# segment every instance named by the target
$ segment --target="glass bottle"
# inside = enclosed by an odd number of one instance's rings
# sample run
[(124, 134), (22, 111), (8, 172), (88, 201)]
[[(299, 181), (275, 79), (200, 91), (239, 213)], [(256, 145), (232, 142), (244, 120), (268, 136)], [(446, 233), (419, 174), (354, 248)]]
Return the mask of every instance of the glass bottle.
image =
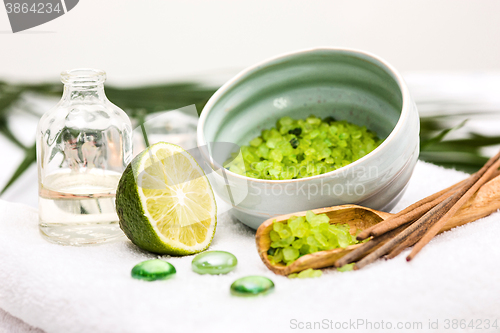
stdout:
[(42, 234), (48, 241), (69, 245), (80, 245), (102, 243), (124, 236), (119, 227), (115, 206), (115, 193), (121, 174), (132, 158), (132, 129), (130, 120), (125, 112), (109, 101), (105, 95), (104, 86), (106, 75), (104, 71), (92, 69), (77, 69), (61, 73), (61, 80), (64, 84), (64, 91), (61, 101), (51, 110), (41, 117), (37, 130), (37, 156), (39, 191), (39, 227)]

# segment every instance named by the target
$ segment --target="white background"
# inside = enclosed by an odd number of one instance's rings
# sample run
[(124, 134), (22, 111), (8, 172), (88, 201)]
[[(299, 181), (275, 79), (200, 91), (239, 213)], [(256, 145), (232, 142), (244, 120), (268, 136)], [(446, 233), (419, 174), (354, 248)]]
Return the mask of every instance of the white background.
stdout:
[[(344, 1), (302, 0), (233, 0), (229, 1), (211, 0), (80, 0), (79, 4), (67, 14), (53, 21), (21, 33), (12, 34), (6, 12), (0, 4), (0, 79), (28, 82), (58, 80), (61, 70), (82, 67), (93, 67), (106, 70), (110, 83), (128, 85), (186, 79), (202, 79), (221, 83), (239, 70), (269, 57), (299, 49), (321, 46), (342, 46), (367, 50), (384, 58), (405, 74), (413, 72), (412, 93), (418, 97), (462, 97), (474, 105), (482, 102), (497, 109), (500, 104), (500, 76), (488, 76), (494, 72), (500, 73), (500, 0), (348, 0)], [(4, 185), (10, 175), (23, 158), (23, 153), (0, 135), (0, 188)], [(36, 186), (36, 168), (32, 167), (27, 174), (4, 199), (36, 205), (36, 191), (28, 190)], [(17, 321), (0, 309), (0, 331), (28, 332), (29, 328), (18, 325)], [(34, 124), (17, 123), (16, 133), (22, 132), (24, 140), (33, 141)], [(437, 72), (454, 73), (440, 80)], [(469, 73), (464, 77), (459, 75), (454, 79), (455, 73)]]
[(298, 1), (242, 0), (220, 1), (197, 0), (177, 1), (153, 0), (80, 0), (79, 4), (64, 16), (22, 33), (12, 34), (5, 9), (0, 8), (0, 77), (16, 80), (30, 80), (57, 79), (61, 70), (79, 67), (96, 67), (108, 71), (109, 82), (116, 84), (131, 84), (199, 77), (210, 78), (227, 74), (227, 78), (238, 70), (272, 56), (299, 49), (320, 46), (345, 46), (367, 50), (384, 58), (404, 73), (411, 71), (500, 71), (500, 0), (424, 0), (414, 1), (400, 0)]

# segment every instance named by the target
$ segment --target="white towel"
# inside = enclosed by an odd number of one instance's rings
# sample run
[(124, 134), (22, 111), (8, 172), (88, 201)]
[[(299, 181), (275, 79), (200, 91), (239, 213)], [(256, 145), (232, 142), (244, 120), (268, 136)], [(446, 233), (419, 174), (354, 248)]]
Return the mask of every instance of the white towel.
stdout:
[(32, 327), (25, 323), (19, 319), (12, 316), (0, 308), (0, 333), (43, 333), (43, 331), (37, 328)]
[[(158, 256), (140, 250), (126, 239), (110, 244), (88, 247), (73, 247), (51, 244), (42, 239), (37, 230), (37, 211), (26, 206), (0, 201), (0, 307), (29, 324), (49, 332), (206, 332), (273, 332), (306, 331), (307, 325), (332, 331), (341, 326), (362, 331), (386, 331), (389, 324), (395, 332), (397, 325), (411, 326), (421, 332), (429, 330), (429, 323), (438, 321), (439, 331), (445, 330), (446, 320), (467, 320), (483, 320), (483, 333), (499, 330), (484, 330), (484, 320), (500, 320), (500, 277), (499, 213), (438, 236), (410, 263), (405, 262), (405, 253), (390, 261), (381, 260), (361, 270), (343, 273), (330, 269), (317, 279), (289, 279), (271, 273), (260, 260), (256, 250), (253, 231), (225, 215), (221, 216), (211, 250), (226, 250), (236, 255), (239, 262), (236, 270), (224, 276), (197, 275), (190, 267), (193, 256), (173, 258), (161, 257), (176, 266), (177, 274), (172, 280), (149, 282), (132, 279), (129, 273), (135, 264)], [(419, 162), (406, 192), (396, 211), (467, 176), (463, 173)], [(262, 275), (272, 279), (276, 286), (274, 293), (252, 298), (240, 298), (230, 295), (229, 288), (233, 280), (247, 275)]]

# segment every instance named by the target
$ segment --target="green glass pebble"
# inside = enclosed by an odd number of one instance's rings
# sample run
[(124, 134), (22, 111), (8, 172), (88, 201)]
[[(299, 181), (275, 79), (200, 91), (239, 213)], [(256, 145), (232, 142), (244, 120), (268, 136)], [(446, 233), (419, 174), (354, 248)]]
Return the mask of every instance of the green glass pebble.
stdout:
[(158, 259), (144, 261), (134, 266), (131, 272), (131, 276), (136, 279), (146, 280), (147, 281), (164, 280), (169, 278), (173, 276), (176, 272), (175, 267), (171, 264), (165, 261)]
[(237, 258), (232, 254), (228, 252), (222, 251), (209, 251), (197, 255), (192, 262), (192, 270), (199, 274), (209, 274), (213, 275), (226, 274), (233, 270), (237, 264)]
[(249, 296), (253, 296), (270, 293), (274, 288), (274, 283), (269, 279), (265, 277), (259, 276), (247, 276), (234, 281), (230, 288), (231, 294), (244, 297)]

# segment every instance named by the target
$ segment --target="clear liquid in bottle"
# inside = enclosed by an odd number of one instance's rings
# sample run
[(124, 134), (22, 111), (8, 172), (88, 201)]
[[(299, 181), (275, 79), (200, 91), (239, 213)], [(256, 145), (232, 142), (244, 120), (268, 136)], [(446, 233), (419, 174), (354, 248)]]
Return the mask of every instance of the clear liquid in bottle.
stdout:
[(73, 174), (60, 172), (46, 177), (44, 184), (40, 184), (39, 209), (40, 231), (49, 240), (57, 243), (82, 245), (100, 243), (123, 237), (118, 224), (118, 217), (115, 210), (115, 200), (116, 188), (121, 174), (107, 171), (105, 175), (98, 175), (90, 173)]

